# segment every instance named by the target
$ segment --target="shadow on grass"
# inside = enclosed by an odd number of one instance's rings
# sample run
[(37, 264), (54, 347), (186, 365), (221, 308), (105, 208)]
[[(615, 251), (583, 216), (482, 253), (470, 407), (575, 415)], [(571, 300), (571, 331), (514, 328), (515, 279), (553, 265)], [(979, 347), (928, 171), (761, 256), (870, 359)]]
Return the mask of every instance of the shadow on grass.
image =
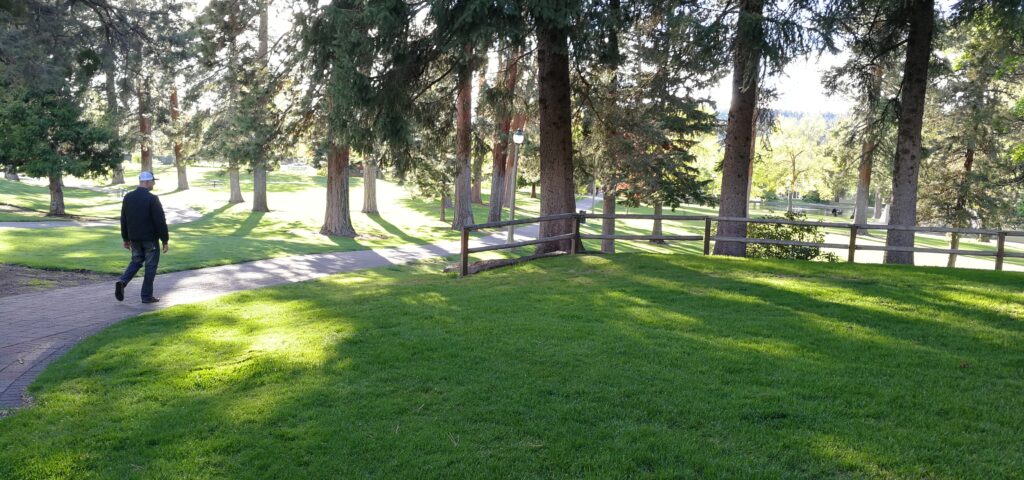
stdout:
[[(1020, 302), (1016, 276), (980, 275), (950, 276), (941, 271), (667, 256), (631, 255), (547, 260), (458, 280), (391, 268), (239, 294), (211, 304), (184, 306), (123, 322), (84, 342), (50, 368), (35, 387), (39, 405), (8, 418), (0, 435), (0, 475), (18, 479), (56, 471), (67, 475), (266, 476), (494, 477), (511, 472), (530, 477), (563, 473), (623, 478), (640, 472), (669, 477), (858, 477), (862, 476), (1011, 477), (1021, 458), (1005, 446), (1021, 444), (1019, 370), (1023, 352), (1020, 317), (951, 304), (935, 295), (975, 281), (1004, 301)], [(1012, 338), (1001, 345), (988, 341), (985, 325), (1001, 329)], [(975, 315), (958, 327), (949, 323), (974, 310)]]
[(420, 238), (411, 236), (409, 235), (386, 220), (379, 214), (366, 214), (366, 216), (381, 227), (388, 233), (395, 236), (412, 245), (425, 245), (433, 242)]
[(251, 234), (254, 229), (258, 225), (265, 215), (265, 212), (250, 212), (244, 221), (240, 223), (238, 227), (231, 235), (237, 237), (245, 237)]

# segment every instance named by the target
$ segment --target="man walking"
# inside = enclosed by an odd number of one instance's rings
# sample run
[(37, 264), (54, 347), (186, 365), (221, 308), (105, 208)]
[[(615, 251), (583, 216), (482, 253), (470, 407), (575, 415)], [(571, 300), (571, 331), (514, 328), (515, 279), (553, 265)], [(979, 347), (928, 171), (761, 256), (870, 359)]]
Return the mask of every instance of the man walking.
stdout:
[(120, 220), (123, 247), (132, 251), (131, 262), (115, 284), (115, 296), (118, 301), (124, 301), (124, 288), (134, 277), (140, 268), (145, 265), (144, 277), (141, 293), (142, 303), (154, 303), (160, 300), (153, 296), (153, 285), (160, 257), (161, 249), (157, 242), (162, 242), (162, 252), (167, 254), (169, 237), (164, 211), (158, 197), (151, 193), (156, 180), (151, 172), (143, 171), (139, 177), (139, 187), (126, 195), (123, 200)]

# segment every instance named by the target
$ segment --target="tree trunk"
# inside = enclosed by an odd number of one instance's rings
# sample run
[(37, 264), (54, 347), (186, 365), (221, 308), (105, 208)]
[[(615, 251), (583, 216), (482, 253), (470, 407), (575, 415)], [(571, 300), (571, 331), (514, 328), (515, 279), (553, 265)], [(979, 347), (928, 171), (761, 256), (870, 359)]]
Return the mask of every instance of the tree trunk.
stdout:
[[(575, 211), (575, 192), (573, 174), (571, 95), (567, 34), (565, 30), (542, 24), (536, 28), (539, 90), (540, 162), (540, 184), (543, 195), (540, 201), (540, 216), (571, 213)], [(545, 222), (540, 225), (540, 238), (549, 237), (572, 233), (574, 229), (574, 220), (565, 220), (554, 222)], [(571, 250), (570, 240), (539, 244), (536, 253)]]
[[(104, 45), (104, 62), (105, 84), (107, 119), (108, 126), (114, 134), (115, 138), (120, 138), (119, 132), (120, 124), (119, 108), (117, 95), (116, 80), (116, 56), (114, 52), (113, 43), (111, 36), (111, 32), (107, 31), (107, 40)], [(125, 183), (124, 176), (124, 172), (122, 162), (118, 162), (118, 165), (113, 168), (111, 185), (120, 185)]]
[[(228, 43), (228, 62), (229, 104), (233, 113), (237, 113), (237, 106), (240, 95), (240, 87), (238, 83), (238, 60), (237, 37), (231, 37)], [(228, 158), (228, 167), (230, 191), (229, 204), (235, 204), (245, 202), (241, 192), (239, 169), (239, 159), (232, 154)], [(237, 3), (228, 16), (228, 27), (231, 32), (238, 32)]]
[[(458, 77), (458, 91), (456, 101), (456, 161), (458, 170), (455, 187), (455, 214), (452, 225), (453, 229), (457, 230), (474, 223), (472, 208), (472, 197), (471, 152), (472, 134), (471, 113), (472, 91), (472, 71), (469, 63), (459, 66)], [(471, 51), (471, 46), (466, 46), (466, 52)]]
[(261, 162), (257, 162), (253, 167), (253, 203), (252, 212), (270, 212), (267, 199), (267, 167)]
[(50, 204), (47, 216), (64, 216), (66, 215), (63, 191), (62, 175), (58, 173), (56, 174), (50, 173), (49, 178)]
[(16, 172), (15, 168), (12, 164), (5, 167), (4, 175), (5, 179), (11, 181), (20, 182), (20, 178)]
[[(478, 162), (475, 161), (472, 169), (474, 177), (472, 181), (471, 194), (472, 203), (484, 205), (482, 198), (482, 180), (481, 175), (475, 174), (478, 170), (482, 171), (482, 159)], [(481, 168), (477, 169), (478, 164)]]
[[(189, 190), (187, 174), (182, 151), (182, 146), (180, 138), (175, 138), (173, 142), (173, 149), (177, 174), (177, 191)], [(170, 97), (170, 114), (172, 123), (176, 129), (180, 128), (179, 119), (179, 115), (178, 94), (176, 86), (172, 86)], [(181, 134), (176, 132), (176, 136)]]
[[(967, 196), (970, 186), (970, 177), (973, 167), (975, 152), (974, 148), (967, 148), (965, 154), (964, 163), (964, 167), (961, 178), (954, 207), (954, 223), (953, 227), (962, 228), (966, 228), (970, 227), (966, 210)], [(955, 250), (959, 248), (959, 236), (956, 232), (951, 235), (950, 249)], [(948, 258), (947, 267), (951, 268), (955, 267), (957, 256), (956, 254), (950, 254)]]
[(447, 222), (446, 217), (446, 210), (449, 201), (447, 195), (442, 195), (440, 202), (440, 220), (443, 222)]
[[(602, 213), (606, 215), (615, 215), (617, 206), (616, 202), (615, 187), (612, 185), (606, 185), (602, 196), (603, 202), (603, 206)], [(615, 220), (605, 217), (602, 221), (602, 235), (614, 235), (616, 230), (615, 225)], [(615, 239), (602, 239), (601, 246), (601, 252), (610, 254), (615, 252)]]
[[(927, 89), (928, 73), (935, 16), (934, 0), (911, 0), (910, 5), (910, 20), (899, 114), (899, 125), (893, 174), (893, 199), (890, 209), (890, 225), (914, 226), (916, 222), (919, 172), (922, 142), (921, 135)], [(886, 245), (890, 247), (914, 247), (915, 236), (913, 231), (888, 231)], [(885, 264), (914, 264), (913, 252), (886, 252)]]
[(531, 183), (531, 193), (530, 198), (537, 198), (537, 184), (538, 183), (535, 182)]
[(873, 216), (877, 224), (881, 220), (883, 211), (883, 197), (880, 191), (876, 192), (875, 199), (875, 204), (873, 208)]
[[(727, 128), (719, 216), (728, 217), (745, 217), (748, 212), (748, 177), (750, 170), (753, 125), (756, 108), (761, 52), (759, 45), (763, 34), (762, 17), (763, 5), (762, 0), (742, 0), (737, 37), (735, 43), (732, 98)], [(718, 222), (719, 236), (746, 238), (746, 224), (738, 222)], [(746, 256), (746, 244), (737, 242), (715, 242), (716, 255)]]
[(361, 212), (367, 214), (379, 214), (376, 199), (376, 181), (377, 171), (376, 160), (367, 157), (364, 161), (363, 180), (363, 198), (364, 202)]
[(111, 185), (120, 185), (125, 184), (124, 171), (124, 166), (120, 163), (114, 167), (111, 180)]
[(350, 215), (349, 200), (349, 165), (350, 149), (346, 146), (338, 146), (331, 143), (328, 160), (327, 197), (327, 203), (325, 215), (325, 221), (320, 231), (321, 234), (329, 236), (356, 237), (356, 233), (353, 227)]
[(137, 94), (139, 106), (138, 107), (138, 117), (140, 133), (141, 163), (141, 170), (152, 172), (153, 167), (152, 160), (152, 124), (149, 116), (151, 113), (151, 106), (150, 81), (148, 77), (144, 77), (141, 83), (141, 87)]
[[(662, 219), (654, 219), (653, 226), (651, 236), (661, 236), (663, 231), (662, 226)], [(656, 203), (653, 205), (654, 211), (654, 215), (662, 215), (663, 211), (663, 205), (660, 203)], [(657, 244), (663, 244), (667, 243), (663, 240), (650, 240), (650, 243)]]
[[(859, 174), (856, 194), (854, 224), (862, 225), (867, 223), (867, 216), (868, 198), (870, 194), (870, 186), (873, 167), (873, 157), (878, 144), (877, 139), (870, 133), (872, 130), (869, 125), (874, 119), (865, 117), (865, 136), (863, 140), (859, 169)], [(882, 68), (874, 64), (871, 68), (871, 79), (866, 92), (867, 112), (873, 111), (879, 99), (882, 79)]]
[(758, 122), (758, 109), (756, 108), (757, 98), (755, 95), (755, 107), (753, 111), (753, 119), (751, 123), (750, 151), (751, 159), (749, 163), (747, 183), (747, 210), (749, 214), (749, 205), (751, 200), (753, 183), (754, 171), (756, 160), (756, 145)]
[[(950, 250), (955, 250), (959, 249), (960, 242), (960, 238), (959, 234), (954, 232), (955, 233), (951, 233), (950, 242)], [(947, 268), (955, 268), (956, 264), (957, 256), (956, 254), (949, 254), (947, 262)]]
[[(497, 130), (492, 149), (492, 177), (488, 222), (500, 221), (503, 203), (507, 189), (506, 180), (506, 159), (512, 131), (512, 117), (511, 112), (500, 108), (495, 122)], [(520, 53), (517, 48), (503, 61), (500, 71), (504, 71), (504, 81), (502, 87), (506, 92), (514, 92), (518, 77), (518, 58)]]
[[(269, 212), (267, 186), (267, 175), (269, 164), (267, 156), (269, 151), (264, 147), (253, 161), (252, 167), (253, 173), (253, 197), (252, 212)], [(268, 68), (269, 36), (268, 32), (269, 14), (269, 6), (270, 0), (262, 0), (259, 2), (260, 8), (260, 13), (258, 27), (258, 53), (260, 61), (264, 69)]]
[(229, 174), (230, 194), (229, 203), (233, 204), (242, 203), (245, 201), (241, 193), (240, 180), (240, 175), (238, 166), (229, 166)]

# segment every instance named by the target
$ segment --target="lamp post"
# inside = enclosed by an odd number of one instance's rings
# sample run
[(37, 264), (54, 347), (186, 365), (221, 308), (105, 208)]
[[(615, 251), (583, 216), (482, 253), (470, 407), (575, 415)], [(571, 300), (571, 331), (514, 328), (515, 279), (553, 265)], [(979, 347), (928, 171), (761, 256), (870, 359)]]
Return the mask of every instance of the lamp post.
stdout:
[[(510, 208), (509, 221), (514, 220), (515, 214), (515, 204), (517, 185), (518, 153), (520, 146), (525, 141), (525, 135), (521, 128), (516, 130), (513, 136), (513, 141), (515, 145), (514, 150), (513, 165), (511, 175), (511, 183)], [(507, 243), (513, 243), (515, 226), (509, 225)]]

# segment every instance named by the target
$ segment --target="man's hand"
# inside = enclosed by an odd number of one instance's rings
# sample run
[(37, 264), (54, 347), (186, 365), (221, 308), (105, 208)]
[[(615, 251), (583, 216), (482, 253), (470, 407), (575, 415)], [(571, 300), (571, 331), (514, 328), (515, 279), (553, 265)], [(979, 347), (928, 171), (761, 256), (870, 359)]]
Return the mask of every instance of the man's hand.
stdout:
[(123, 248), (130, 250), (132, 245), (131, 241), (124, 241), (123, 244)]
[(162, 253), (167, 253), (169, 249), (169, 244), (167, 243), (163, 243), (162, 248)]

